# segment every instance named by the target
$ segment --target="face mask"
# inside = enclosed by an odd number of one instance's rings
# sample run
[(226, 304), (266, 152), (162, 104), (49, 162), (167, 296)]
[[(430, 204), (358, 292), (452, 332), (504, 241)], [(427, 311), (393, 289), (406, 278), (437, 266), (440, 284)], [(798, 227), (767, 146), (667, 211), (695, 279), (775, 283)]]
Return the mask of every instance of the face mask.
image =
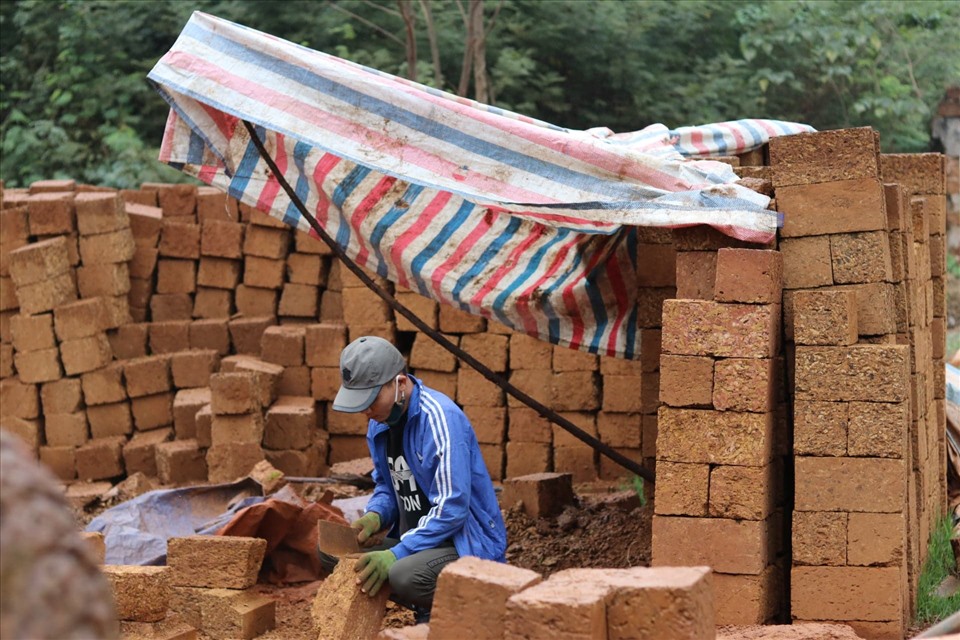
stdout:
[(400, 389), (399, 385), (400, 375), (395, 380), (395, 400), (390, 412), (385, 421), (385, 423), (392, 427), (400, 426), (399, 425), (404, 414), (405, 390)]

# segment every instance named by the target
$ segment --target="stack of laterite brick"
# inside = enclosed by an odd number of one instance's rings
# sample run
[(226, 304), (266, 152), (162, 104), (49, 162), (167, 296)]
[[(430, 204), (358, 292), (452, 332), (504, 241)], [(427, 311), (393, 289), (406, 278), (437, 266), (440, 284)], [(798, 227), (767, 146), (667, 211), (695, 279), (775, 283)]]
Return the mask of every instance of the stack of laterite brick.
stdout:
[[(267, 461), (291, 475), (313, 475), (326, 467), (327, 433), (319, 429), (317, 406), (311, 394), (311, 369), (306, 365), (305, 350), (307, 331), (318, 326), (285, 325), (269, 327), (263, 333), (261, 347), (262, 357), (265, 362), (283, 368), (276, 385), (278, 397), (270, 405), (266, 412), (264, 437), (262, 442)], [(339, 380), (338, 375), (334, 374), (334, 380)]]
[(155, 191), (123, 191), (122, 196), (135, 244), (134, 258), (129, 263), (130, 289), (128, 296), (128, 301), (131, 317), (136, 322), (143, 322), (149, 319), (151, 302), (156, 286), (156, 273), (159, 253), (158, 248), (163, 221), (163, 210), (157, 206), (157, 197)]
[[(45, 446), (40, 447), (40, 457), (65, 479), (95, 480), (120, 476), (125, 473), (118, 453), (125, 439), (100, 431), (101, 422), (89, 428), (81, 377), (108, 366), (114, 356), (106, 332), (130, 321), (126, 295), (129, 289), (127, 263), (134, 254), (128, 219), (116, 192), (89, 189), (73, 192), (73, 184), (57, 184), (62, 190), (28, 194), (25, 200), (33, 238), (49, 238), (24, 246), (9, 255), (21, 310), (10, 322), (26, 348), (29, 334), (46, 341), (45, 348), (16, 358), (19, 382), (42, 383)], [(38, 266), (44, 265), (49, 277), (39, 278)], [(96, 393), (92, 391), (90, 405), (97, 404)], [(77, 301), (77, 287), (82, 299)], [(80, 264), (74, 273), (73, 264)]]
[(276, 601), (269, 597), (257, 594), (253, 589), (266, 552), (266, 539), (229, 536), (192, 536), (168, 540), (167, 565), (171, 595), (170, 610), (209, 638), (250, 640), (275, 627), (276, 617)]
[[(101, 205), (115, 192), (56, 181), (32, 184), (31, 190), (6, 190), (3, 255), (0, 373), (12, 379), (4, 385), (4, 413), (36, 448), (44, 445), (47, 460), (60, 455), (63, 479), (76, 478), (75, 444), (60, 450), (44, 440), (44, 412), (62, 416), (85, 410), (89, 433), (100, 445), (110, 441), (110, 457), (120, 446), (120, 473), (139, 471), (174, 484), (201, 479), (211, 442), (210, 373), (246, 370), (261, 373), (261, 409), (268, 412), (278, 396), (286, 396), (275, 413), (280, 424), (283, 411), (302, 412), (303, 399), (311, 395), (318, 428), (305, 448), (303, 434), (261, 442), (264, 456), (287, 474), (315, 475), (330, 463), (367, 456), (365, 418), (332, 411), (331, 404), (339, 382), (338, 355), (348, 341), (369, 333), (393, 340), (409, 355), (412, 372), (462, 405), (475, 426), (485, 460), (494, 478), (554, 470), (569, 471), (579, 480), (623, 476), (625, 471), (549, 423), (442, 350), (374, 295), (314, 237), (294, 231), (213, 189), (188, 185), (144, 184), (141, 189), (119, 191), (134, 244), (130, 264), (115, 261), (81, 265), (81, 298), (95, 296), (118, 308), (124, 295), (134, 324), (107, 319), (90, 334), (69, 340), (94, 340), (105, 331), (115, 360), (78, 374), (83, 398), (76, 408), (65, 402), (41, 412), (39, 386), (16, 378), (11, 326), (17, 304), (14, 283), (5, 275), (9, 252), (27, 243), (58, 234), (66, 237), (70, 265), (79, 265), (80, 248), (122, 231), (123, 213), (114, 222), (117, 228), (77, 228), (78, 193)], [(668, 231), (642, 231), (644, 276), (638, 284), (638, 321), (644, 360), (632, 362), (580, 354), (530, 338), (397, 286), (397, 298), (435, 328), (550, 407), (632, 459), (652, 461), (656, 434), (660, 310), (664, 299), (674, 295), (672, 248)], [(28, 209), (42, 227), (39, 235), (30, 231)], [(75, 310), (94, 318), (93, 303)], [(395, 286), (375, 274), (376, 283), (390, 290)]]
[(261, 375), (257, 372), (235, 370), (229, 373), (213, 374), (210, 379), (212, 422), (210, 436), (210, 447), (206, 455), (209, 480), (215, 482), (230, 481), (247, 473), (256, 463), (265, 458), (261, 445), (264, 433), (264, 422), (260, 388)]
[(244, 256), (242, 282), (236, 289), (235, 304), (238, 312), (248, 316), (277, 316), (278, 302), (284, 283), (291, 231), (289, 227), (280, 221), (248, 209), (245, 205), (241, 205), (241, 213), (244, 218), (248, 218), (250, 223), (246, 227), (243, 248)]
[[(149, 298), (150, 320), (156, 322), (191, 319), (193, 312), (193, 297), (196, 287), (196, 263), (199, 258), (200, 238), (200, 226), (197, 222), (197, 187), (190, 185), (171, 185), (147, 183), (142, 185), (141, 196), (132, 191), (124, 192), (123, 197), (129, 202), (136, 200), (152, 207), (148, 200), (152, 196), (161, 210), (160, 232), (157, 244), (157, 258), (155, 286)], [(149, 225), (149, 232), (141, 246), (149, 248), (155, 225)], [(150, 212), (143, 211), (144, 217)]]
[(912, 271), (905, 271), (907, 306), (909, 310), (909, 329), (906, 337), (898, 335), (898, 341), (911, 344), (912, 420), (910, 442), (912, 468), (910, 498), (918, 514), (910, 519), (919, 522), (920, 535), (914, 538), (920, 543), (919, 553), (910, 553), (919, 563), (911, 569), (911, 593), (915, 592), (920, 569), (926, 558), (926, 542), (945, 508), (946, 472), (945, 356), (946, 308), (946, 169), (944, 156), (935, 153), (909, 155), (881, 154), (881, 173), (884, 183), (898, 183), (902, 194), (903, 227), (912, 229), (912, 238), (905, 234), (906, 240), (912, 240)]
[(216, 188), (200, 187), (197, 193), (197, 216), (200, 226), (199, 261), (197, 268), (193, 318), (229, 318), (234, 309), (234, 291), (239, 283), (242, 269), (244, 231), (246, 226), (239, 221), (237, 202)]
[[(910, 616), (930, 523), (944, 510), (938, 433), (934, 347), (931, 332), (934, 287), (931, 278), (930, 208), (921, 200), (911, 202), (902, 185), (882, 184), (876, 133), (866, 128), (791, 136), (770, 142), (770, 156), (778, 206), (784, 214), (781, 247), (784, 264), (785, 328), (794, 402), (795, 491), (792, 536), (791, 612), (794, 619), (849, 622), (864, 638), (901, 638)], [(917, 168), (942, 186), (942, 168)], [(923, 155), (906, 162), (925, 162)]]
[[(692, 296), (664, 302), (660, 372), (660, 407), (656, 451), (657, 484), (653, 525), (652, 563), (659, 566), (698, 564), (712, 566), (716, 599), (716, 617), (719, 624), (765, 623), (777, 617), (783, 604), (783, 426), (779, 417), (781, 381), (780, 336), (782, 266), (780, 253), (771, 250), (724, 248), (714, 251), (708, 234), (699, 239), (681, 231), (678, 246), (695, 251), (681, 251), (677, 261), (677, 292)], [(715, 265), (715, 270), (698, 266), (704, 259)]]

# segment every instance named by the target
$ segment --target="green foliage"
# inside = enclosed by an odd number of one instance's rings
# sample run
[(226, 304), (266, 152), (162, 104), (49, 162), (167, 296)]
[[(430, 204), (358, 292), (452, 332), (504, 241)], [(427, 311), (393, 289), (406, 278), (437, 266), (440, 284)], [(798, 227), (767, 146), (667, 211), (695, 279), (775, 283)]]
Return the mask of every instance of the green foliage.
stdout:
[[(786, 2), (689, 0), (684, 2), (605, 0), (486, 0), (486, 55), (493, 103), (559, 125), (580, 129), (598, 126), (629, 132), (655, 122), (676, 126), (747, 117), (767, 117), (806, 122), (820, 129), (867, 125), (879, 129), (884, 151), (917, 151), (927, 149), (929, 116), (947, 84), (960, 81), (960, 39), (956, 38), (960, 3), (943, 0), (920, 2), (801, 0)], [(403, 22), (393, 0), (285, 0), (197, 0), (191, 4), (175, 0), (4, 0), (0, 7), (0, 175), (9, 186), (22, 186), (41, 178), (67, 177), (124, 188), (152, 179), (182, 180), (181, 173), (166, 171), (155, 159), (168, 108), (146, 81), (146, 73), (172, 45), (193, 9), (203, 11), (393, 74), (407, 74)], [(416, 2), (417, 80), (455, 93), (459, 85), (466, 41), (462, 1), (430, 0), (443, 80), (436, 81), (422, 7)]]
[(946, 271), (953, 279), (960, 279), (960, 259), (952, 252), (948, 252), (946, 258)]
[(917, 595), (917, 622), (923, 624), (932, 624), (947, 617), (960, 610), (960, 592), (944, 599), (936, 594), (937, 587), (951, 572), (955, 562), (950, 541), (953, 523), (951, 516), (943, 516), (931, 533), (927, 559), (921, 572)]
[(645, 491), (644, 479), (637, 475), (633, 475), (629, 480), (622, 482), (620, 486), (621, 490), (632, 490), (636, 492), (639, 498), (641, 507), (646, 506), (647, 502)]

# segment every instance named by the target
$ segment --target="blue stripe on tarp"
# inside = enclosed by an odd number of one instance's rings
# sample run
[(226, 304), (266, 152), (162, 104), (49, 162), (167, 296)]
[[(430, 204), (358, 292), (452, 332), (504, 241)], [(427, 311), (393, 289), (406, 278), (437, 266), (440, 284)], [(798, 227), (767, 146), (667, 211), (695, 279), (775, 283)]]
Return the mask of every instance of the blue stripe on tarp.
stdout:
[[(597, 284), (606, 279), (606, 260), (601, 260), (590, 271), (584, 279), (583, 289), (590, 303), (590, 307), (593, 311), (593, 319), (594, 323), (593, 338), (590, 342), (589, 353), (600, 353), (600, 342), (610, 320), (607, 314), (607, 308), (604, 303), (602, 287)], [(608, 253), (607, 261), (614, 259), (607, 246), (598, 247), (596, 251), (604, 251)], [(606, 245), (610, 240), (609, 236), (598, 240)]]
[(728, 149), (728, 143), (725, 137), (723, 130), (713, 125), (708, 125), (706, 128), (711, 134), (719, 155), (725, 155)]
[(540, 264), (549, 250), (561, 240), (561, 233), (556, 233), (554, 237), (547, 242), (542, 244), (530, 258), (526, 267), (510, 284), (503, 288), (501, 292), (494, 300), (492, 306), (494, 312), (504, 324), (508, 324), (507, 316), (503, 312), (504, 304), (509, 298), (513, 297), (519, 287), (526, 282), (530, 275), (536, 272), (540, 271)]
[[(628, 199), (637, 192), (635, 187), (627, 183), (612, 184), (608, 181), (502, 147), (398, 107), (384, 100), (362, 93), (278, 58), (262, 53), (243, 44), (211, 32), (191, 20), (185, 27), (182, 33), (242, 61), (259, 64), (279, 75), (303, 85), (305, 89), (320, 92), (449, 144), (525, 172), (533, 173), (582, 190), (591, 190), (606, 195)], [(323, 149), (320, 141), (312, 141)], [(269, 65), (258, 61), (269, 61)]]
[(764, 139), (764, 135), (762, 131), (758, 130), (754, 124), (747, 120), (740, 120), (736, 122), (741, 124), (751, 135), (753, 139), (754, 145), (759, 145), (762, 140)]
[[(308, 176), (305, 166), (306, 159), (312, 148), (309, 144), (298, 141), (295, 145), (293, 153), (294, 163), (297, 168), (297, 180), (294, 190), (297, 196), (305, 206), (310, 190), (311, 177)], [(300, 212), (293, 201), (291, 200), (283, 217), (283, 221), (287, 224), (295, 228), (298, 226), (301, 216)]]
[[(548, 334), (552, 336), (560, 336), (560, 324), (559, 319), (560, 315), (556, 313), (551, 301), (553, 298), (552, 293), (566, 277), (560, 275), (559, 271), (554, 275), (555, 283), (546, 289), (541, 299), (545, 314), (548, 319)], [(562, 229), (557, 232), (558, 242), (563, 242), (566, 238), (572, 232), (566, 229)], [(572, 250), (578, 256), (575, 260), (579, 260), (579, 252), (574, 247)], [(574, 270), (572, 268), (567, 274)]]
[(341, 180), (334, 190), (331, 196), (331, 201), (336, 208), (341, 221), (337, 232), (336, 241), (342, 247), (346, 247), (349, 243), (351, 235), (351, 231), (349, 221), (345, 215), (342, 208), (345, 201), (363, 180), (368, 175), (371, 173), (371, 169), (360, 165), (355, 165), (353, 169)]
[[(249, 142), (246, 147), (242, 160), (237, 167), (235, 175), (231, 179), (229, 187), (229, 195), (237, 200), (241, 200), (247, 189), (255, 168), (261, 159), (260, 155), (253, 142)], [(262, 140), (266, 140), (266, 134), (264, 128), (256, 125), (254, 129), (258, 137)]]
[(462, 225), (476, 207), (473, 203), (464, 200), (460, 205), (457, 211), (421, 251), (411, 261), (411, 274), (417, 283), (420, 293), (429, 297), (436, 297), (431, 289), (427, 287), (426, 282), (422, 274), (424, 265), (444, 246), (456, 229)]
[(191, 127), (188, 151), (187, 156), (187, 162), (193, 164), (203, 164), (203, 153), (205, 145), (205, 142), (197, 132), (195, 128)]
[[(545, 301), (555, 299), (565, 304), (561, 293), (557, 296), (557, 291), (561, 290), (567, 283), (571, 276), (577, 276), (580, 272), (580, 266), (583, 261), (583, 257), (582, 244), (579, 244), (572, 249), (574, 254), (574, 258), (565, 272), (556, 274), (553, 283), (545, 289), (544, 294), (541, 299)], [(565, 308), (560, 317), (564, 317), (569, 318), (571, 332), (573, 328), (572, 312), (568, 312)], [(574, 232), (563, 229), (559, 232), (565, 236)], [(559, 330), (559, 323), (556, 324)]]
[(470, 305), (460, 300), (460, 294), (466, 285), (473, 281), (486, 267), (493, 258), (497, 255), (508, 241), (515, 236), (522, 223), (520, 218), (511, 217), (503, 232), (496, 236), (484, 250), (479, 258), (456, 282), (452, 292), (452, 297), (458, 304), (462, 310), (470, 311)]
[[(390, 227), (403, 216), (410, 212), (411, 207), (425, 188), (420, 185), (410, 184), (403, 194), (377, 223), (371, 233), (369, 241), (378, 260), (376, 272), (379, 276), (386, 277), (388, 272), (387, 265), (380, 246), (383, 237)], [(399, 206), (401, 201), (405, 206)]]

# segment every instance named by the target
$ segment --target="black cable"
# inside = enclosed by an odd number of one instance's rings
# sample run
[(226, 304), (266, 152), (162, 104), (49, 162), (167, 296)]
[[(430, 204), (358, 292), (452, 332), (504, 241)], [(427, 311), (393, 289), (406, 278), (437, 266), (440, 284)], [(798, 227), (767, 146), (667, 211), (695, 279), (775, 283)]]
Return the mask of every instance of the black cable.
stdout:
[(620, 465), (651, 483), (655, 483), (654, 475), (650, 470), (621, 454), (592, 436), (525, 393), (513, 386), (509, 382), (430, 327), (406, 307), (394, 299), (390, 293), (384, 290), (360, 268), (319, 224), (296, 194), (264, 147), (252, 124), (242, 120), (254, 144), (276, 179), (311, 227), (342, 262), (349, 269), (370, 289), (394, 309), (441, 346), (476, 370), (488, 380), (535, 411), (543, 417), (567, 431), (583, 442)]

